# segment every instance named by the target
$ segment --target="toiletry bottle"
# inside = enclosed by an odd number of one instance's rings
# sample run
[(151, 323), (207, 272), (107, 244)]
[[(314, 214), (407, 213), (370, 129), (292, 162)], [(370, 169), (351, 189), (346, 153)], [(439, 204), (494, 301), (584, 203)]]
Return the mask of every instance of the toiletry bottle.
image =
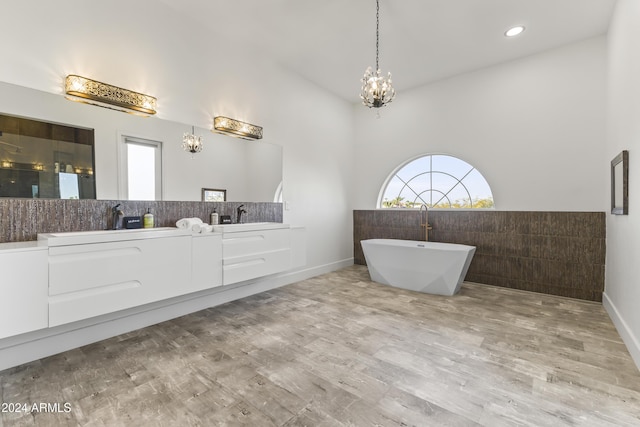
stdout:
[(217, 225), (219, 222), (219, 218), (218, 214), (214, 208), (214, 210), (212, 214), (211, 212), (210, 219), (210, 224), (213, 225)]
[(148, 208), (148, 210), (146, 214), (144, 214), (143, 219), (143, 227), (146, 228), (153, 228), (154, 226), (154, 215), (150, 213), (150, 208)]

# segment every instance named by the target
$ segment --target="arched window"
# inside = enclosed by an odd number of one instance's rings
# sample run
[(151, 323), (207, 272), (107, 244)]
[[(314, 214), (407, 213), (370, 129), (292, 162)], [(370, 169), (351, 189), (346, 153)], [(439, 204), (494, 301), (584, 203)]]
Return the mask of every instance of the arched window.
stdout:
[(465, 161), (452, 156), (431, 154), (410, 160), (397, 168), (387, 180), (380, 193), (378, 207), (383, 208), (418, 208), (425, 203), (429, 208), (494, 208), (493, 196), (488, 183), (479, 171)]

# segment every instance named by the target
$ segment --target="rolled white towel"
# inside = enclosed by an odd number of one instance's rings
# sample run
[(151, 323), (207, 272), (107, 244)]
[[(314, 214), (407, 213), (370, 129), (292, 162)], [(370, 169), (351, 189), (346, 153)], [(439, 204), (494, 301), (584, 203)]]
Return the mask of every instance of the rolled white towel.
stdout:
[(193, 224), (191, 228), (192, 232), (197, 233), (205, 233), (210, 232), (213, 230), (213, 226), (203, 223), (199, 224)]
[(191, 225), (190, 218), (182, 218), (176, 222), (176, 227), (182, 229), (190, 228), (190, 223)]
[(176, 222), (176, 227), (182, 229), (192, 229), (193, 225), (197, 224), (201, 224), (204, 222), (199, 218), (182, 218)]
[(213, 226), (203, 223), (199, 224), (193, 224), (191, 227), (191, 231), (194, 233), (205, 233), (212, 232), (213, 230)]
[(200, 233), (211, 233), (213, 230), (213, 226), (211, 225), (203, 224), (200, 229)]

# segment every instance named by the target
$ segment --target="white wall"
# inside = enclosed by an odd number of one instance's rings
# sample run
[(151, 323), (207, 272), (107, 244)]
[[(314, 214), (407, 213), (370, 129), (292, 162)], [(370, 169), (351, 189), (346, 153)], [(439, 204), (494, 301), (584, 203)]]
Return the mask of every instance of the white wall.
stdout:
[[(353, 110), (351, 104), (340, 101), (332, 95), (296, 75), (282, 75), (287, 80), (282, 82), (283, 92), (276, 105), (284, 125), (281, 136), (284, 148), (284, 172), (283, 176), (285, 207), (284, 218), (287, 223), (307, 226), (307, 253), (310, 258), (327, 263), (337, 259), (353, 258), (353, 233), (351, 184), (353, 180)], [(285, 88), (298, 88), (293, 91)]]
[[(629, 189), (629, 216), (607, 215), (607, 253), (604, 304), (626, 344), (636, 363), (640, 368), (640, 263), (640, 193), (636, 191), (640, 186), (640, 134), (640, 52), (637, 47), (637, 42), (640, 38), (640, 3), (636, 0), (619, 0), (613, 15), (609, 33), (608, 116), (607, 132), (606, 159), (612, 159), (622, 150), (629, 150)], [(608, 182), (610, 169), (606, 168), (601, 175), (601, 179)], [(609, 192), (606, 192), (605, 202), (610, 203)]]
[[(0, 39), (11, 42), (3, 45), (3, 56), (10, 59), (0, 69), (0, 81), (53, 93), (43, 104), (29, 96), (22, 98), (8, 85), (1, 86), (0, 111), (34, 118), (96, 128), (96, 169), (98, 198), (117, 199), (115, 180), (101, 178), (114, 176), (117, 158), (116, 139), (118, 132), (159, 139), (166, 142), (165, 158), (179, 159), (167, 173), (194, 179), (205, 168), (225, 168), (226, 175), (233, 178), (243, 173), (210, 148), (223, 143), (242, 144), (247, 142), (210, 133), (213, 115), (224, 115), (264, 126), (264, 142), (283, 146), (283, 195), (290, 209), (285, 212), (285, 222), (307, 227), (308, 268), (328, 268), (348, 262), (352, 257), (352, 237), (350, 184), (352, 176), (353, 109), (351, 105), (285, 70), (260, 51), (221, 35), (214, 40), (197, 25), (179, 18), (165, 4), (151, 0), (113, 0), (107, 8), (101, 3), (78, 0), (47, 2), (32, 0), (2, 0), (1, 16), (12, 16), (0, 28)], [(72, 72), (158, 97), (158, 117), (142, 118), (63, 100), (62, 89), (63, 78)], [(180, 148), (182, 133), (189, 130), (193, 124), (205, 138), (207, 154), (191, 159)], [(195, 191), (199, 200), (199, 186), (180, 187), (177, 180), (167, 179), (165, 185), (169, 200), (194, 200), (189, 191)]]
[(390, 173), (405, 160), (427, 153), (445, 153), (461, 158), (477, 168), (485, 177), (492, 189), (497, 210), (601, 211), (605, 209), (601, 195), (607, 190), (608, 180), (603, 180), (600, 173), (607, 157), (604, 153), (605, 123), (604, 119), (606, 56), (606, 38), (598, 37), (528, 57), (455, 77), (408, 91), (399, 92), (391, 105), (382, 109), (380, 119), (375, 119), (375, 112), (356, 106), (356, 163), (354, 203), (356, 209), (374, 209), (382, 185)]

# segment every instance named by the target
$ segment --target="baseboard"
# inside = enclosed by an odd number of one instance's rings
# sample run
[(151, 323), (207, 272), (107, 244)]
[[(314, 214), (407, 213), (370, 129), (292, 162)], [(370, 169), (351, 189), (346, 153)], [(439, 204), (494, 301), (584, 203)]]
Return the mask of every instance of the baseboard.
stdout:
[(288, 283), (292, 283), (300, 281), (323, 274), (329, 273), (350, 266), (354, 264), (354, 258), (350, 257), (345, 259), (321, 265), (308, 268), (305, 268), (286, 273), (278, 277), (287, 278), (293, 278), (294, 280)]
[(29, 333), (0, 340), (0, 371), (108, 338), (139, 329), (188, 314), (236, 300), (340, 269), (353, 264), (353, 257), (326, 264), (292, 271), (230, 286), (204, 291), (98, 317)]
[(604, 291), (603, 296), (603, 305), (613, 322), (617, 330), (624, 342), (631, 356), (640, 371), (640, 337), (635, 336), (613, 302)]

